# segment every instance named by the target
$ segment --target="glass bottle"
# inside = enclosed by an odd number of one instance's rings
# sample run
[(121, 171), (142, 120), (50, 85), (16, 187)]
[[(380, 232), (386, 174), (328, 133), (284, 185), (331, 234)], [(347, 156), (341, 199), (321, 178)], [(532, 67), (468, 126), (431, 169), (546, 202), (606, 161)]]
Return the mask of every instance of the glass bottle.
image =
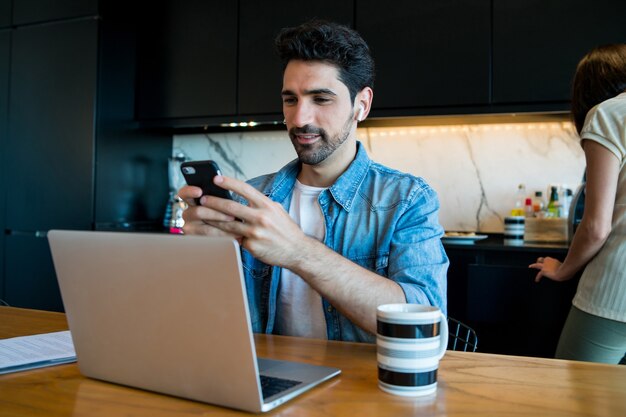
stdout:
[(519, 184), (515, 197), (514, 205), (511, 211), (511, 216), (524, 216), (525, 214), (524, 208), (524, 204), (526, 197), (526, 192), (524, 184)]
[(558, 188), (555, 186), (551, 186), (551, 191), (550, 200), (548, 204), (548, 212), (550, 215), (550, 217), (560, 217), (561, 213), (561, 206), (559, 201)]

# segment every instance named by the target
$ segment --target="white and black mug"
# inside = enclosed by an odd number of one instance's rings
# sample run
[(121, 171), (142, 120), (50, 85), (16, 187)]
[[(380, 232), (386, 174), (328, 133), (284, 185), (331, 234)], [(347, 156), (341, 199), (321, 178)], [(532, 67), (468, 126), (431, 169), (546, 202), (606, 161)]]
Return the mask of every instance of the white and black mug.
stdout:
[(447, 320), (439, 308), (425, 305), (406, 304), (387, 304), (377, 307), (377, 353), (379, 386), (383, 391), (402, 396), (423, 396), (433, 394), (437, 387), (437, 373), (440, 359), (444, 356), (448, 342), (448, 329)]
[(518, 246), (524, 244), (525, 220), (525, 216), (508, 216), (504, 218), (504, 245)]

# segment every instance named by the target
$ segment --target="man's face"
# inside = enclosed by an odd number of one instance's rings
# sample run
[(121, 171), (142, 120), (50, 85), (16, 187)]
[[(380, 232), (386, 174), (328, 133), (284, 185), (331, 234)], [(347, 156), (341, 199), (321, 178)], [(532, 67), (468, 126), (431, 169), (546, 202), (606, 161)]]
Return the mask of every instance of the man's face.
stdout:
[(317, 61), (309, 61), (291, 60), (284, 71), (282, 96), (283, 102), (283, 111), (289, 135), (301, 162), (310, 165), (316, 165), (325, 160), (355, 132), (355, 123), (354, 112), (347, 86), (338, 80), (338, 70), (335, 66)]

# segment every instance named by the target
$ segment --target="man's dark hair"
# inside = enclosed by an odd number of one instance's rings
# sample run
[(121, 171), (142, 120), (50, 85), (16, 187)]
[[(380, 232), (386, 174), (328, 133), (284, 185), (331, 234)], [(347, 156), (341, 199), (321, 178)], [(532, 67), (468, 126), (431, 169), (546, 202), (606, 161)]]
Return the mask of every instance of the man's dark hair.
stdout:
[(339, 80), (345, 84), (349, 90), (352, 104), (357, 93), (365, 87), (373, 88), (374, 78), (374, 61), (370, 54), (369, 47), (359, 34), (354, 30), (345, 26), (320, 20), (313, 20), (296, 27), (282, 29), (275, 39), (275, 47), (285, 69), (290, 60), (315, 61), (322, 61), (336, 66), (339, 71)]
[(593, 49), (582, 58), (577, 67), (572, 86), (572, 95), (571, 112), (578, 134), (582, 130), (587, 113), (596, 105), (626, 91), (626, 44), (613, 44), (600, 46)]

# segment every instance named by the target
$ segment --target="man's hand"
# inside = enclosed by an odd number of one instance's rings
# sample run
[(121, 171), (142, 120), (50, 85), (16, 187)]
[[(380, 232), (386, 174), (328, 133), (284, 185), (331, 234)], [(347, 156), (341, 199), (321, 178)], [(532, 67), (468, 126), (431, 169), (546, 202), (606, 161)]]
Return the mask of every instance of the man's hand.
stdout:
[[(214, 179), (215, 184), (239, 195), (248, 201), (248, 207), (237, 202), (210, 196), (203, 196), (200, 201), (202, 206), (190, 205), (183, 216), (185, 221), (184, 232), (190, 234), (221, 235), (228, 235), (241, 238), (240, 244), (256, 258), (268, 264), (289, 268), (298, 262), (298, 247), (311, 239), (306, 236), (279, 203), (274, 202), (247, 183), (231, 178), (217, 175)], [(183, 187), (178, 195), (189, 203), (200, 196), (201, 192), (197, 187)]]
[(230, 236), (241, 241), (241, 236), (225, 233), (217, 227), (212, 226), (209, 222), (230, 222), (236, 220), (232, 216), (219, 212), (201, 205), (196, 205), (196, 199), (201, 197), (200, 202), (201, 204), (208, 196), (202, 196), (202, 192), (201, 188), (193, 186), (184, 186), (178, 192), (178, 196), (187, 202), (188, 207), (183, 213), (183, 218), (184, 222), (183, 231), (186, 234), (213, 236)]

